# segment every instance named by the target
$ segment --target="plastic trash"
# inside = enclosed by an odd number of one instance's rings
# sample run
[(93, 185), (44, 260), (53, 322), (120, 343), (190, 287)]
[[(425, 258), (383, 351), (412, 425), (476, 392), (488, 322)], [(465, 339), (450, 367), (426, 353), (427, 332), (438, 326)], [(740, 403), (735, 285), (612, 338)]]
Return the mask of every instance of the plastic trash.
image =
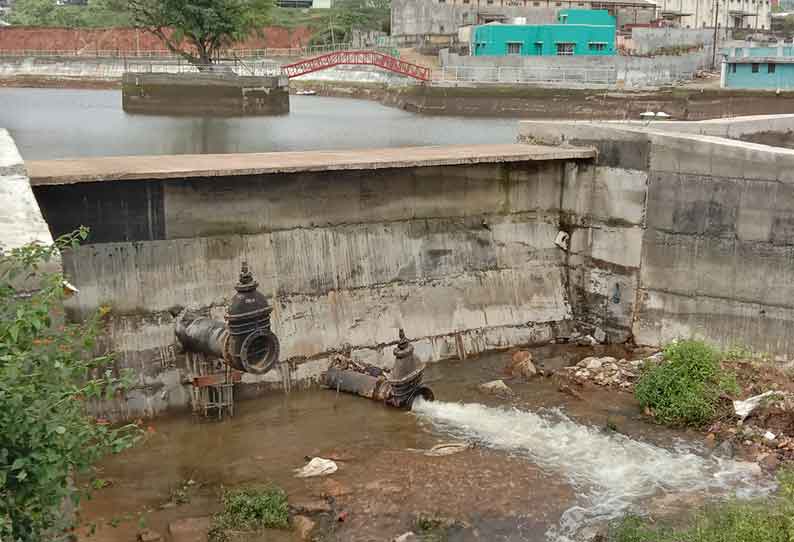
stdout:
[(779, 396), (781, 392), (775, 391), (769, 391), (762, 394), (754, 396), (742, 401), (733, 401), (735, 413), (742, 421), (749, 416), (762, 402), (765, 398), (777, 395)]
[(301, 468), (295, 469), (296, 477), (303, 478), (328, 475), (332, 474), (338, 470), (337, 464), (331, 460), (318, 457), (314, 457), (308, 464)]

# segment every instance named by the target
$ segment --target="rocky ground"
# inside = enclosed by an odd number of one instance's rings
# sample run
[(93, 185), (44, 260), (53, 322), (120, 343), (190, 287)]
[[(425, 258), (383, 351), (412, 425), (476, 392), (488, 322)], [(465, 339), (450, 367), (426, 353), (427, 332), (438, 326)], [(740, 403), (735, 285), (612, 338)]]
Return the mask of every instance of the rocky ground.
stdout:
[[(735, 374), (740, 391), (735, 397), (722, 397), (724, 415), (710, 426), (703, 429), (706, 445), (722, 455), (755, 461), (768, 470), (776, 470), (782, 463), (794, 460), (794, 382), (791, 377), (792, 368), (784, 363), (760, 359), (732, 359), (723, 362), (723, 367), (731, 373)], [(573, 366), (560, 368), (549, 375), (558, 381), (560, 391), (576, 396), (593, 387), (602, 387), (629, 394), (634, 392), (634, 387), (643, 369), (652, 364), (665, 363), (662, 352), (637, 351), (632, 359), (617, 359), (613, 357), (586, 357)], [(774, 392), (761, 400), (755, 409), (744, 419), (735, 414), (733, 401), (743, 400), (769, 392)], [(525, 367), (527, 363), (533, 364), (531, 357), (527, 360), (524, 353), (518, 352), (513, 356), (513, 364), (506, 370), (511, 376), (536, 375)]]

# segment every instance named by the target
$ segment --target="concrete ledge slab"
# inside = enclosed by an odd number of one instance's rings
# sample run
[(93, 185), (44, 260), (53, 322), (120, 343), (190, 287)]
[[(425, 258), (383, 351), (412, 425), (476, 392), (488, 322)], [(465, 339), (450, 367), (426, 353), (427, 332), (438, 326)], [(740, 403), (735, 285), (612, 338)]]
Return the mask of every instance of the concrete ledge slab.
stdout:
[(255, 175), (320, 171), (376, 169), (452, 165), (581, 159), (591, 159), (596, 153), (590, 149), (517, 144), (501, 145), (467, 145), (412, 147), (362, 150), (226, 154), (111, 157), (26, 162), (32, 185), (53, 185), (118, 180), (146, 180)]

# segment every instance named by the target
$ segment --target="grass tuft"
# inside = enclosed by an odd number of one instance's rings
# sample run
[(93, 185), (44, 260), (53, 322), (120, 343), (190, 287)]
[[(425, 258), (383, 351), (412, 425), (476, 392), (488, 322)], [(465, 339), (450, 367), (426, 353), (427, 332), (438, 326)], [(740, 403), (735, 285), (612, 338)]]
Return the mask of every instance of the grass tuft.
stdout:
[(289, 527), (289, 512), (287, 495), (282, 489), (274, 487), (253, 487), (233, 489), (225, 492), (222, 497), (223, 511), (213, 518), (213, 525), (208, 538), (209, 542), (226, 542), (230, 540), (228, 532), (233, 531), (256, 531), (269, 528), (285, 529)]
[(608, 542), (791, 542), (794, 538), (794, 470), (788, 469), (780, 471), (778, 478), (780, 489), (777, 497), (765, 501), (743, 502), (735, 500), (709, 507), (697, 514), (690, 526), (680, 529), (650, 525), (640, 517), (632, 516), (626, 518), (611, 527), (607, 538)]
[(645, 369), (636, 385), (635, 394), (642, 407), (650, 409), (657, 421), (667, 425), (701, 427), (714, 420), (718, 413), (719, 399), (722, 394), (738, 392), (735, 376), (721, 367), (719, 352), (703, 342), (694, 340), (686, 340), (672, 343), (665, 348), (664, 353), (665, 362)]

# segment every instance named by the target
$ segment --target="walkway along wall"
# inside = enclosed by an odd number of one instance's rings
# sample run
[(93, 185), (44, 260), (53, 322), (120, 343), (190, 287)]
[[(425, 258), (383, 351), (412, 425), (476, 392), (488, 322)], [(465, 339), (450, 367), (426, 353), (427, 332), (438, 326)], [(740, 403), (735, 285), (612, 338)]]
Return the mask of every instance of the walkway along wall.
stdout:
[(398, 327), (414, 340), (415, 353), (424, 361), (465, 357), (488, 350), (548, 341), (573, 320), (566, 290), (565, 254), (554, 243), (560, 224), (560, 203), (570, 162), (593, 157), (593, 151), (519, 145), (415, 148), (367, 151), (97, 159), (28, 163), (36, 195), (51, 229), (57, 234), (84, 224), (93, 229), (87, 245), (64, 255), (64, 270), (81, 291), (69, 307), (73, 318), (80, 318), (105, 304), (113, 310), (107, 333), (119, 366), (133, 368), (139, 375), (138, 388), (106, 414), (119, 417), (156, 413), (188, 401), (182, 382), (184, 361), (172, 351), (174, 315), (184, 306), (221, 318), (242, 258), (247, 258), (263, 292), (273, 296), (273, 326), (282, 343), (282, 369), (258, 378), (245, 374), (244, 382), (266, 389), (288, 382), (309, 382), (324, 370), (332, 353), (349, 348), (355, 358), (389, 367)]
[[(794, 267), (792, 263), (794, 234), (794, 151), (705, 135), (664, 132), (670, 125), (646, 128), (612, 123), (524, 122), (521, 127), (522, 138), (530, 141), (597, 149), (596, 164), (583, 166), (576, 177), (583, 200), (589, 198), (593, 209), (629, 198), (635, 204), (625, 208), (627, 221), (571, 223), (572, 247), (570, 260), (573, 288), (581, 294), (571, 299), (573, 310), (593, 322), (605, 320), (608, 325), (630, 329), (637, 343), (658, 345), (678, 337), (699, 336), (726, 347), (738, 344), (760, 351), (790, 357), (794, 352), (794, 340), (790, 332), (794, 319)], [(632, 296), (635, 305), (629, 314), (606, 309), (600, 315), (591, 300), (610, 296), (616, 283), (621, 283), (621, 296)], [(611, 235), (614, 248), (622, 248), (622, 257), (604, 256), (597, 239)], [(765, 130), (770, 123), (761, 118), (757, 129)], [(744, 136), (752, 120), (742, 122)], [(691, 123), (684, 129), (694, 131)]]

